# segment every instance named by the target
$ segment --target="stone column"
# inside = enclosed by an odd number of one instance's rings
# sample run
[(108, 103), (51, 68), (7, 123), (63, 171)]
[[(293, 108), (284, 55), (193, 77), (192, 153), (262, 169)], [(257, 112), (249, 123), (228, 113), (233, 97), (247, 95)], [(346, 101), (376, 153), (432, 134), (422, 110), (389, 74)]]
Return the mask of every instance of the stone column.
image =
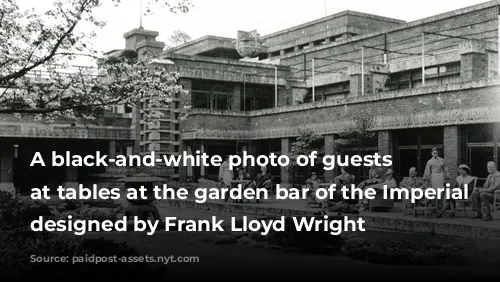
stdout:
[(10, 143), (3, 144), (3, 145), (0, 151), (0, 191), (7, 191), (15, 194), (15, 190), (13, 180), (13, 171), (14, 149)]
[[(203, 164), (201, 164), (200, 167), (200, 176), (201, 178), (205, 178), (205, 168)], [(201, 141), (200, 151), (200, 155), (202, 155), (205, 151), (205, 145), (203, 141)]]
[[(186, 182), (187, 180), (191, 181), (194, 181), (193, 176), (193, 163), (189, 162), (188, 163), (186, 169)], [(187, 143), (188, 142), (183, 142), (184, 145), (187, 151), (188, 156), (193, 154), (193, 146)]]
[(110, 140), (108, 144), (108, 157), (113, 159), (116, 158), (116, 140)]
[[(378, 131), (378, 149), (379, 153), (381, 156), (390, 155), (392, 156), (392, 133), (389, 131)], [(394, 160), (393, 158), (393, 162), (394, 164)]]
[(454, 180), (457, 176), (457, 169), (460, 164), (461, 160), (461, 137), (460, 130), (459, 126), (445, 126), (444, 129), (444, 135), (443, 146), (444, 144), (443, 156), (449, 169), (449, 175), (451, 180)]
[(485, 79), (488, 77), (488, 57), (486, 53), (486, 46), (485, 42), (477, 40), (463, 40), (458, 47), (458, 51), (461, 57), (460, 75), (462, 81), (469, 81)]
[[(256, 154), (256, 145), (254, 141), (250, 141), (248, 144), (247, 153), (249, 155), (255, 156)], [(260, 170), (260, 169), (253, 166), (249, 166), (251, 167), (248, 167), (248, 172), (253, 178)]]
[[(363, 79), (361, 66), (356, 64), (348, 68), (348, 74), (350, 77), (350, 90), (349, 97), (357, 97), (363, 95), (363, 90), (362, 92), (363, 86), (362, 79)], [(373, 93), (373, 86), (371, 77), (371, 73), (369, 72), (367, 67), (365, 66), (363, 71), (364, 73), (364, 96)]]
[(133, 108), (133, 112), (132, 125), (134, 137), (135, 138), (134, 143), (133, 151), (135, 155), (138, 155), (141, 151), (141, 104), (142, 103), (138, 102), (136, 104), (137, 106)]
[[(281, 167), (281, 183), (282, 187), (291, 187), (291, 174), (289, 170), (288, 171), (289, 167), (285, 167)], [(290, 139), (288, 138), (282, 138), (281, 141), (281, 155), (285, 155), (289, 157), (290, 157)]]
[(374, 93), (377, 93), (383, 90), (386, 82), (389, 78), (389, 70), (387, 65), (377, 64), (371, 64), (365, 63), (363, 68), (358, 64), (348, 67), (348, 73), (350, 77), (350, 91), (349, 96), (352, 97), (363, 96), (362, 71), (364, 74), (364, 95), (370, 95)]
[(233, 89), (232, 101), (231, 110), (233, 111), (237, 111), (237, 112), (241, 111), (241, 105), (242, 85), (240, 84), (234, 84)]
[(287, 86), (279, 88), (278, 89), (278, 107), (281, 107), (289, 105), (290, 103), (289, 87)]
[[(324, 138), (324, 147), (325, 155), (333, 155), (334, 153), (334, 135), (325, 135)], [(335, 176), (335, 169), (331, 170), (325, 170), (325, 176), (324, 174), (325, 180), (325, 182), (332, 182)]]
[[(183, 183), (187, 182), (188, 174), (188, 170), (192, 169), (192, 167), (190, 163), (189, 162), (188, 166), (179, 166), (179, 181)], [(186, 153), (188, 154), (192, 154), (192, 152), (189, 146), (186, 142), (181, 142), (180, 148), (181, 152), (184, 151), (188, 152)], [(192, 177), (192, 172), (191, 175)]]

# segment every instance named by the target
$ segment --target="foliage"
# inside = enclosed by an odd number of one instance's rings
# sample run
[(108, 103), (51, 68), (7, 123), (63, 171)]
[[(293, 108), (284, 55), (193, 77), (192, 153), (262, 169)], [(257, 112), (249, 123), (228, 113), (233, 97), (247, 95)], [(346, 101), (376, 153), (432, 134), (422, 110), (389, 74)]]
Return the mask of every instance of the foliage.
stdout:
[(335, 151), (339, 154), (346, 153), (349, 148), (359, 148), (363, 147), (366, 141), (374, 136), (375, 132), (370, 130), (374, 124), (374, 118), (372, 114), (367, 110), (363, 110), (358, 112), (354, 114), (353, 118), (353, 125), (345, 129), (339, 133), (337, 138), (335, 138), (334, 143)]
[(451, 264), (458, 265), (462, 265), (466, 263), (465, 257), (460, 253), (460, 249), (452, 246), (430, 245), (420, 245), (414, 244), (408, 241), (400, 240), (391, 240), (381, 239), (372, 243), (351, 244), (347, 241), (343, 248), (346, 254), (353, 259), (367, 261), (379, 264), (404, 265), (447, 265)]
[[(57, 117), (94, 119), (97, 112), (115, 105), (132, 105), (141, 98), (148, 100), (152, 107), (164, 106), (175, 97), (185, 93), (177, 83), (177, 74), (154, 68), (145, 61), (138, 62), (125, 55), (121, 58), (107, 59), (92, 47), (92, 41), (96, 35), (95, 30), (105, 26), (105, 22), (98, 20), (92, 15), (101, 4), (99, 0), (72, 0), (64, 1), (56, 0), (52, 6), (43, 12), (32, 10), (22, 11), (16, 0), (0, 1), (0, 86), (0, 113), (13, 113), (18, 116), (27, 115), (39, 119), (44, 118), (51, 122)], [(149, 0), (146, 12), (151, 12), (156, 4), (172, 12), (188, 12), (192, 4), (188, 0), (172, 1)], [(62, 73), (62, 69), (68, 70), (70, 62), (81, 55), (100, 63), (98, 67), (81, 67)], [(112, 0), (118, 6), (121, 0)]]
[(296, 164), (297, 158), (301, 155), (309, 155), (311, 152), (316, 151), (318, 152), (317, 162), (321, 162), (321, 159), (324, 154), (324, 137), (315, 133), (310, 130), (304, 129), (305, 130), (300, 130), (299, 134), (295, 141), (291, 145), (291, 155), (290, 157), (292, 166), (298, 165)]
[(44, 202), (31, 200), (29, 197), (25, 197), (15, 196), (8, 192), (0, 191), (0, 229), (9, 230), (14, 230), (19, 228), (23, 228), (29, 225), (33, 220), (38, 219), (39, 216), (50, 217), (52, 214), (48, 205)]
[(92, 238), (83, 239), (58, 233), (36, 232), (29, 230), (31, 222), (41, 216), (45, 218), (51, 218), (51, 213), (49, 207), (46, 203), (35, 201), (25, 197), (18, 197), (6, 192), (0, 192), (0, 269), (2, 269), (2, 279), (8, 280), (13, 279), (29, 279), (38, 278), (53, 279), (64, 277), (71, 281), (82, 279), (94, 279), (97, 274), (100, 279), (107, 278), (114, 279), (127, 278), (154, 278), (155, 273), (150, 272), (150, 265), (146, 263), (104, 263), (96, 264), (91, 262), (78, 264), (51, 262), (31, 262), (31, 256), (56, 257), (66, 256), (70, 259), (75, 256), (83, 257), (90, 256), (104, 256), (108, 257), (117, 256), (117, 258), (137, 256), (137, 250), (124, 243), (117, 243), (113, 241), (101, 238), (96, 239)]
[(191, 36), (184, 31), (180, 30), (176, 30), (169, 36), (168, 40), (168, 44), (169, 42), (167, 49), (181, 45), (188, 42), (192, 40)]
[[(313, 151), (317, 151), (317, 157), (314, 165), (320, 164), (324, 155), (324, 137), (313, 132), (307, 129), (302, 129), (304, 130), (300, 130), (299, 134), (295, 141), (290, 145), (290, 165), (287, 167), (282, 168), (282, 169), (290, 171), (292, 175), (292, 185), (296, 185), (296, 175), (299, 171), (304, 169), (297, 164), (297, 158), (301, 155), (310, 155)], [(308, 166), (309, 167), (306, 168), (308, 172), (312, 166)]]

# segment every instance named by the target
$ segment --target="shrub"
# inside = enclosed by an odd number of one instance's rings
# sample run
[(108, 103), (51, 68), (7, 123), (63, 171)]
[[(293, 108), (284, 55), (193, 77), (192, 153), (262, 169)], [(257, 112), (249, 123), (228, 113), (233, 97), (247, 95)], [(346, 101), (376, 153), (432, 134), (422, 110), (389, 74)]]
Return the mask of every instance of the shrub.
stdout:
[(346, 254), (353, 259), (358, 260), (363, 260), (378, 264), (403, 265), (445, 265), (449, 264), (458, 265), (463, 265), (467, 261), (463, 259), (463, 255), (444, 246), (427, 246), (417, 245), (407, 241), (401, 240), (388, 240), (382, 239), (373, 243), (355, 244), (347, 244), (344, 246)]
[[(101, 280), (108, 279), (115, 280), (144, 279), (157, 279), (161, 272), (151, 272), (151, 264), (138, 262), (132, 263), (113, 262), (95, 264), (91, 262), (71, 264), (72, 257), (86, 257), (90, 256), (101, 257), (134, 257), (139, 256), (135, 249), (124, 243), (119, 243), (102, 238), (96, 239), (83, 239), (68, 235), (44, 232), (34, 232), (29, 230), (31, 222), (41, 216), (51, 218), (52, 214), (48, 204), (38, 201), (34, 201), (29, 198), (18, 197), (6, 192), (0, 192), (0, 267), (2, 274), (2, 280), (23, 279), (21, 280), (32, 279), (43, 280), (48, 279), (56, 281), (64, 277), (67, 281), (84, 280)], [(32, 256), (48, 258), (52, 257), (65, 257), (69, 258), (69, 263), (51, 262), (32, 262)], [(103, 215), (94, 211), (95, 217), (103, 217)]]
[(38, 219), (39, 216), (48, 217), (52, 216), (49, 205), (41, 201), (36, 201), (32, 200), (28, 197), (24, 197), (16, 196), (8, 192), (2, 191), (0, 193), (0, 225), (3, 230), (12, 230), (29, 226), (33, 220)]

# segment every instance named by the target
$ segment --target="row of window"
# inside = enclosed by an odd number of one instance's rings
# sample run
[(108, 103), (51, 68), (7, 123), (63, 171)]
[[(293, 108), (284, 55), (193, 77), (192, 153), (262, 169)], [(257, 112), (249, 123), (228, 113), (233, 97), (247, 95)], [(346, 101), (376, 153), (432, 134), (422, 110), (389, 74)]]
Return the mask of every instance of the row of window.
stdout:
[(238, 106), (233, 95), (234, 85), (227, 83), (221, 83), (213, 81), (194, 80), (192, 83), (191, 100), (192, 98), (192, 108), (216, 110), (232, 110), (249, 111), (270, 108), (274, 107), (275, 102), (274, 97), (275, 91), (273, 86), (267, 85), (243, 84), (241, 88), (239, 105), (239, 109), (233, 108)]
[[(162, 141), (179, 141), (180, 137), (180, 135), (178, 134), (169, 134), (171, 133), (160, 132), (159, 136), (156, 137), (157, 138), (159, 137), (159, 140)], [(143, 134), (141, 136), (141, 142), (152, 140), (153, 137), (150, 132)]]
[(150, 130), (170, 130), (179, 131), (180, 129), (180, 125), (177, 123), (173, 124), (174, 125), (172, 129), (172, 124), (173, 123), (165, 121), (161, 121), (158, 123), (149, 125), (147, 124), (141, 124), (141, 131)]
[[(160, 152), (171, 152), (180, 153), (180, 146), (178, 145), (171, 146), (170, 144), (160, 144)], [(153, 150), (155, 150), (148, 145), (141, 145), (140, 148), (141, 152), (146, 152), (146, 153), (151, 151)], [(157, 158), (162, 158), (163, 155), (162, 154), (158, 154)]]
[[(337, 35), (331, 37), (314, 41), (309, 43), (305, 43), (297, 46), (290, 47), (286, 49), (282, 50), (285, 55), (303, 50), (306, 50), (312, 47), (319, 46), (329, 43), (341, 40), (343, 37), (343, 35)], [(281, 55), (281, 50), (280, 50), (270, 53), (271, 58), (272, 57), (277, 57)]]
[[(425, 68), (425, 82), (426, 86), (443, 85), (458, 82), (460, 79), (460, 62), (449, 63)], [(414, 69), (410, 70), (391, 74), (390, 79), (385, 87), (391, 90), (414, 88), (422, 87), (422, 69)]]
[[(212, 81), (196, 80), (192, 82), (192, 107), (195, 108), (217, 110), (236, 110), (237, 103), (234, 102), (234, 86), (231, 84)], [(273, 86), (263, 85), (246, 84), (241, 91), (239, 105), (241, 111), (249, 111), (270, 108), (274, 107), (275, 99), (275, 91)], [(455, 62), (429, 67), (425, 69), (425, 80), (426, 86), (443, 85), (458, 82), (460, 79), (460, 62)], [(417, 88), (422, 86), (422, 69), (414, 69), (391, 74), (389, 79), (385, 85), (385, 89), (390, 90), (413, 88)], [(336, 83), (315, 87), (314, 91), (315, 93), (314, 101), (337, 100), (346, 98), (350, 91), (350, 81)], [(312, 92), (310, 88), (304, 102), (307, 103), (313, 101)]]

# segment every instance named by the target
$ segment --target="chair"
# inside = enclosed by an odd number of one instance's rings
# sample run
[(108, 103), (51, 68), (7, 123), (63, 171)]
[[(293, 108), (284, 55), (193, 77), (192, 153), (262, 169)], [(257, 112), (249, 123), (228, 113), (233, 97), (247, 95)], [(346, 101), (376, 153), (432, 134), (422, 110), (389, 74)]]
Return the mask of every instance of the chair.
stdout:
[(414, 205), (414, 215), (416, 216), (418, 215), (418, 211), (423, 211), (424, 213), (424, 218), (427, 218), (427, 214), (430, 212), (436, 212), (437, 214), (437, 208), (438, 200), (436, 199), (428, 201), (423, 205), (425, 206), (421, 206), (415, 207)]
[[(321, 206), (321, 204), (317, 202), (313, 196), (311, 191), (309, 191), (307, 196), (305, 200), (306, 202), (306, 208), (320, 208)], [(304, 187), (303, 188), (304, 190)]]
[[(414, 208), (415, 210), (415, 204), (410, 202), (412, 201), (409, 199), (403, 199), (402, 204), (403, 202), (403, 215), (409, 215), (408, 212), (409, 210), (413, 211), (413, 212), (409, 214), (413, 214), (415, 213)], [(410, 203), (410, 206), (407, 205), (407, 201), (409, 205)]]
[[(273, 184), (268, 191), (269, 192), (268, 194), (272, 202), (274, 203), (275, 201), (276, 196), (273, 197), (273, 190), (275, 195), (277, 194), (277, 192), (276, 185)], [(274, 186), (274, 190), (273, 188)]]
[(500, 204), (500, 190), (496, 190), (494, 193), (493, 210), (494, 211), (499, 210)]
[[(456, 208), (455, 206), (456, 211), (464, 211), (465, 216), (467, 216), (467, 205), (473, 206), (472, 205), (472, 201), (470, 198), (470, 194), (468, 199), (458, 200), (456, 200)], [(474, 191), (476, 187), (477, 183), (477, 177), (474, 177), (473, 184), (473, 186), (471, 190)], [(462, 209), (459, 209), (459, 203), (463, 204), (462, 205)]]

